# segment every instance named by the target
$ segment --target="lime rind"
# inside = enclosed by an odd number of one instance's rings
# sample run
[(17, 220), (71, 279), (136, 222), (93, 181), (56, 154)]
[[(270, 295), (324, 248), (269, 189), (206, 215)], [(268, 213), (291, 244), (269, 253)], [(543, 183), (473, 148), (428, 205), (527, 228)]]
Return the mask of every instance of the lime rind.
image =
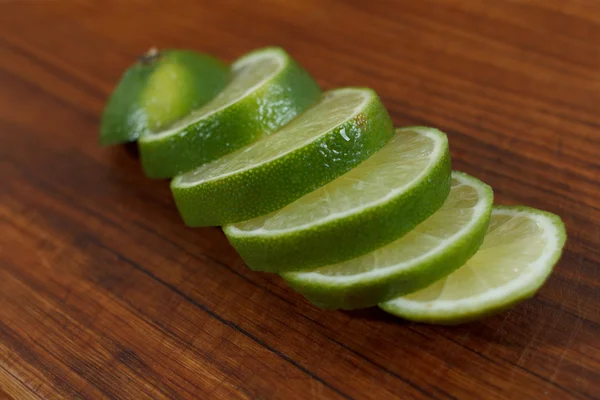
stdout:
[[(405, 319), (420, 322), (451, 325), (467, 322), (501, 312), (528, 298), (532, 297), (543, 285), (551, 273), (554, 266), (561, 257), (566, 238), (566, 230), (560, 217), (551, 213), (524, 206), (494, 206), (492, 213), (492, 218), (497, 215), (522, 216), (533, 219), (538, 225), (542, 227), (546, 244), (539, 258), (532, 263), (528, 273), (510, 281), (503, 285), (491, 289), (477, 295), (457, 300), (435, 300), (427, 302), (417, 301), (401, 297), (385, 302), (379, 305), (384, 311)], [(507, 254), (507, 265), (511, 264), (511, 254)]]
[(441, 207), (450, 191), (451, 177), (450, 159), (447, 139), (444, 133), (432, 128), (418, 127), (407, 127), (397, 131), (414, 131), (433, 137), (436, 146), (429, 165), (412, 179), (410, 183), (401, 189), (392, 192), (378, 201), (351, 211), (342, 215), (333, 215), (307, 227), (300, 227), (296, 230), (272, 231), (244, 231), (232, 224), (223, 228), (230, 242), (242, 257), (250, 269), (262, 271), (281, 273), (310, 269), (351, 259), (372, 251), (397, 239), (411, 230)]
[[(321, 99), (297, 118), (278, 131), (277, 136), (257, 142), (223, 158), (181, 175), (175, 179), (178, 187), (190, 187), (215, 181), (220, 181), (226, 178), (257, 169), (274, 162), (281, 162), (303, 147), (313, 144), (319, 144), (321, 154), (325, 156), (329, 153), (336, 154), (335, 150), (330, 149), (326, 143), (319, 143), (319, 140), (336, 131), (343, 137), (346, 142), (350, 142), (352, 137), (360, 134), (360, 132), (346, 131), (344, 124), (352, 122), (374, 98), (373, 93), (370, 89), (350, 88), (334, 90), (324, 93)], [(325, 123), (321, 120), (315, 121), (316, 117), (320, 117), (328, 110), (330, 115), (324, 116)], [(346, 110), (330, 103), (341, 103)], [(324, 160), (327, 168), (332, 166)], [(355, 154), (344, 154), (352, 158)]]
[(193, 110), (204, 105), (218, 96), (228, 83), (231, 76), (229, 67), (221, 61), (209, 56), (189, 51), (163, 51), (161, 65), (152, 74), (140, 98), (142, 106), (146, 112), (148, 121), (148, 129), (153, 133), (165, 128), (183, 118)]
[[(278, 74), (289, 64), (288, 55), (279, 48), (268, 48), (253, 51), (243, 56), (232, 64), (231, 69), (233, 78), (229, 85), (216, 96), (211, 103), (201, 108), (194, 110), (184, 118), (149, 138), (148, 141), (156, 141), (174, 134), (186, 127), (221, 111), (250, 95), (277, 78)], [(247, 85), (249, 80), (251, 84)]]
[[(239, 85), (234, 76), (222, 94), (199, 110), (193, 112), (182, 121), (175, 122), (174, 126), (162, 132), (142, 137), (138, 142), (142, 166), (146, 175), (151, 178), (168, 178), (193, 169), (252, 143), (263, 135), (272, 133), (285, 125), (316, 101), (320, 95), (320, 90), (317, 84), (304, 69), (300, 66), (284, 51), (278, 48), (267, 48), (252, 52), (233, 64), (234, 71), (240, 65), (241, 71), (252, 68), (251, 63), (263, 63), (272, 72), (240, 94), (233, 100), (224, 102), (223, 97), (229, 87)], [(259, 74), (260, 66), (256, 65), (257, 71), (249, 71), (248, 75)], [(221, 106), (213, 107), (213, 102), (218, 102)], [(277, 68), (271, 68), (273, 63), (277, 63)]]
[[(160, 52), (148, 62), (138, 61), (126, 70), (108, 100), (102, 115), (99, 140), (101, 145), (112, 145), (121, 143), (132, 142), (171, 123), (187, 114), (192, 110), (203, 105), (215, 97), (225, 86), (229, 79), (229, 67), (221, 61), (209, 55), (187, 50), (173, 49)], [(165, 101), (163, 90), (168, 90), (170, 94)], [(165, 69), (174, 69), (162, 75), (158, 76)]]
[[(309, 299), (314, 304), (325, 309), (348, 309), (369, 307), (390, 299), (425, 287), (450, 273), (461, 266), (477, 251), (483, 240), (488, 224), (493, 202), (493, 191), (488, 185), (466, 174), (456, 171), (452, 173), (453, 179), (461, 185), (467, 185), (473, 188), (477, 194), (478, 201), (473, 208), (473, 214), (469, 222), (451, 236), (443, 240), (429, 251), (402, 264), (393, 264), (350, 275), (335, 275), (322, 273), (318, 270), (283, 274), (283, 277), (291, 287)], [(376, 250), (374, 254), (369, 254), (352, 261), (354, 264), (362, 262), (369, 263), (378, 258), (376, 254), (382, 254), (399, 249), (406, 241), (401, 238), (384, 247)], [(337, 268), (344, 268), (344, 263), (339, 263)]]
[(146, 112), (140, 107), (138, 98), (143, 90), (148, 79), (156, 67), (155, 65), (145, 67), (139, 64), (136, 64), (126, 70), (126, 71), (110, 96), (108, 100), (102, 115), (101, 120), (99, 141), (101, 145), (105, 146), (135, 141), (142, 135), (149, 132)]
[[(234, 173), (228, 173), (190, 185), (183, 175), (176, 177), (170, 185), (176, 204), (185, 223), (190, 226), (201, 226), (222, 225), (247, 220), (277, 210), (343, 174), (358, 165), (386, 144), (394, 133), (392, 121), (375, 93), (371, 89), (357, 88), (343, 88), (324, 93), (323, 97), (360, 96), (362, 100), (353, 111), (333, 127), (328, 129), (296, 147), (259, 163), (239, 169)], [(276, 140), (281, 142), (281, 133), (277, 133), (274, 137), (264, 138), (264, 143), (257, 143), (253, 146), (266, 146)], [(243, 149), (227, 157), (239, 157), (247, 149)], [(211, 170), (212, 165), (208, 164), (201, 169)], [(311, 111), (307, 111), (305, 115), (294, 121), (298, 122)], [(187, 175), (195, 173), (191, 170)]]

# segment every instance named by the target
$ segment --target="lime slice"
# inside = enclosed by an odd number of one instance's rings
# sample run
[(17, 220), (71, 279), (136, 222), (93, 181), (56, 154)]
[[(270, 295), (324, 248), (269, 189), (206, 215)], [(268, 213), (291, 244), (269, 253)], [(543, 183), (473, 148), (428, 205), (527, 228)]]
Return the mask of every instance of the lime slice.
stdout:
[(393, 123), (375, 92), (369, 89), (347, 88), (334, 90), (324, 94), (318, 103), (273, 135), (266, 137), (244, 148), (175, 178), (171, 185), (176, 204), (185, 223), (191, 226), (202, 226), (219, 225), (245, 220), (277, 210), (345, 173), (379, 150), (394, 134)]
[(134, 141), (141, 136), (160, 129), (183, 117), (192, 110), (205, 104), (216, 96), (225, 86), (229, 79), (229, 68), (222, 62), (210, 56), (187, 50), (167, 50), (159, 52), (155, 49), (151, 49), (126, 71), (108, 101), (102, 117), (100, 132), (100, 141), (103, 146)]
[(464, 322), (501, 311), (533, 295), (543, 284), (560, 257), (566, 238), (565, 226), (557, 215), (518, 205), (517, 207), (494, 207), (486, 236), (480, 249), (466, 264), (445, 278), (417, 292), (382, 303), (380, 307), (389, 313), (411, 320), (431, 323), (454, 324)]
[(320, 89), (310, 76), (283, 50), (276, 48), (268, 48), (252, 52), (236, 61), (232, 66), (232, 80), (219, 95), (206, 105), (194, 111), (162, 131), (142, 137), (138, 143), (142, 165), (147, 176), (153, 178), (168, 178), (197, 167), (242, 147), (254, 141), (262, 135), (274, 132), (286, 124), (318, 99), (320, 94)]
[(430, 128), (412, 127), (397, 130), (395, 136), (386, 146), (355, 169), (282, 209), (270, 214), (224, 228), (227, 237), (251, 269), (281, 273), (317, 267), (351, 259), (374, 250), (397, 239), (411, 230), (441, 207), (450, 190), (450, 162), (447, 139), (444, 133)]
[(487, 228), (493, 201), (492, 189), (480, 181), (463, 173), (453, 172), (451, 191), (443, 206), (431, 216), (403, 237), (372, 252), (351, 260), (307, 271), (287, 273), (283, 275), (284, 279), (296, 290), (305, 296), (313, 303), (323, 308), (339, 308), (348, 309), (374, 306), (399, 294), (406, 294), (422, 288), (438, 280), (464, 264), (477, 250), (481, 244)]

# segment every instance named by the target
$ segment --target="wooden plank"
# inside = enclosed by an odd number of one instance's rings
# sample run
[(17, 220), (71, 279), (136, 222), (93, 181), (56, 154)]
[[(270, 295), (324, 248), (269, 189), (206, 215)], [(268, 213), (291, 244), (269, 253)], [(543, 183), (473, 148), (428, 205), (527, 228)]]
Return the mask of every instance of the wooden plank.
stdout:
[[(600, 3), (584, 1), (393, 1), (181, 1), (170, 7), (150, 0), (89, 2), (69, 0), (57, 2), (0, 2), (0, 172), (3, 177), (0, 208), (0, 396), (20, 398), (374, 398), (511, 398), (590, 399), (600, 394), (600, 114)], [(125, 67), (149, 46), (197, 48), (230, 60), (252, 48), (274, 44), (287, 48), (325, 87), (367, 85), (379, 92), (396, 123), (433, 125), (449, 133), (454, 168), (474, 174), (494, 186), (497, 203), (524, 203), (560, 214), (570, 232), (565, 255), (539, 295), (504, 314), (459, 327), (436, 327), (402, 322), (374, 309), (351, 312), (323, 311), (313, 307), (274, 276), (249, 272), (218, 229), (187, 229), (179, 219), (165, 182), (145, 180), (135, 157), (121, 148), (101, 149), (97, 144), (98, 118), (107, 97)]]

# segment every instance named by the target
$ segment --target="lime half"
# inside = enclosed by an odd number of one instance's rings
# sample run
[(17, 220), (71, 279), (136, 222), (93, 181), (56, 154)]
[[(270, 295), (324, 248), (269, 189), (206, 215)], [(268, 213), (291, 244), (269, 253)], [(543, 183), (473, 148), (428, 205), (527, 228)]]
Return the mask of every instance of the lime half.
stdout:
[(393, 135), (394, 131), (391, 119), (375, 92), (369, 89), (346, 88), (334, 90), (324, 94), (319, 102), (275, 134), (259, 140), (251, 145), (177, 177), (172, 181), (171, 188), (179, 211), (186, 224), (193, 226), (221, 225), (245, 220), (277, 210), (343, 174), (359, 164), (381, 148)]
[[(412, 127), (397, 130), (393, 139), (383, 148), (363, 163), (339, 178), (278, 211), (223, 228), (227, 237), (251, 269), (279, 273), (307, 269), (347, 260), (375, 250), (407, 233), (441, 207), (450, 190), (450, 162), (447, 138), (444, 133), (430, 128)], [(340, 157), (334, 152), (330, 157)]]
[(566, 239), (565, 227), (559, 217), (550, 213), (526, 207), (494, 207), (486, 236), (480, 249), (466, 264), (451, 274), (420, 291), (382, 303), (380, 307), (390, 313), (406, 319), (430, 323), (453, 324), (464, 322), (501, 311), (531, 296), (541, 287), (559, 259)]
[(167, 50), (159, 52), (155, 49), (151, 49), (126, 71), (108, 101), (102, 116), (100, 135), (100, 144), (107, 145), (136, 141), (139, 137), (166, 127), (212, 99), (225, 87), (229, 79), (229, 69), (227, 65), (208, 55), (186, 50)]
[(492, 189), (480, 181), (463, 173), (453, 172), (451, 191), (443, 206), (431, 216), (403, 237), (366, 255), (344, 262), (323, 267), (311, 271), (286, 273), (282, 276), (294, 288), (315, 304), (323, 308), (338, 308), (349, 309), (373, 306), (385, 300), (423, 288), (445, 276), (465, 263), (477, 250), (481, 244), (487, 228), (493, 201)]
[(143, 169), (149, 178), (167, 178), (190, 170), (242, 147), (254, 141), (264, 134), (274, 132), (286, 124), (319, 98), (320, 89), (307, 72), (302, 69), (289, 55), (279, 48), (268, 48), (249, 53), (232, 64), (232, 79), (222, 92), (209, 103), (194, 111), (162, 131), (142, 137), (138, 142)]

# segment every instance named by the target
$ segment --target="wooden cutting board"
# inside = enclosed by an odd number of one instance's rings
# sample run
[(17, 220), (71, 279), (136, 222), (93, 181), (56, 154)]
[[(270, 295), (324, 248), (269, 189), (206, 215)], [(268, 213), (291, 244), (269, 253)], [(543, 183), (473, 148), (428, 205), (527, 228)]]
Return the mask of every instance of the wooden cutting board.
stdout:
[[(61, 1), (0, 0), (0, 209), (0, 396), (15, 399), (57, 398), (166, 399), (591, 399), (600, 397), (600, 2), (592, 0), (437, 1), (221, 0), (163, 2), (146, 0)], [(135, 156), (121, 147), (101, 148), (97, 143), (99, 117), (107, 97), (124, 69), (149, 47), (198, 49), (230, 61), (249, 50), (268, 45), (282, 45), (317, 78), (323, 87), (370, 86), (380, 94), (397, 125), (431, 125), (446, 131), (450, 139), (454, 168), (474, 175), (494, 186), (498, 204), (525, 204), (561, 214), (570, 234), (565, 253), (550, 279), (536, 297), (496, 317), (454, 328), (405, 323), (375, 309), (352, 312), (323, 311), (313, 307), (274, 276), (248, 271), (218, 228), (187, 229), (176, 214), (166, 182), (145, 180)]]

